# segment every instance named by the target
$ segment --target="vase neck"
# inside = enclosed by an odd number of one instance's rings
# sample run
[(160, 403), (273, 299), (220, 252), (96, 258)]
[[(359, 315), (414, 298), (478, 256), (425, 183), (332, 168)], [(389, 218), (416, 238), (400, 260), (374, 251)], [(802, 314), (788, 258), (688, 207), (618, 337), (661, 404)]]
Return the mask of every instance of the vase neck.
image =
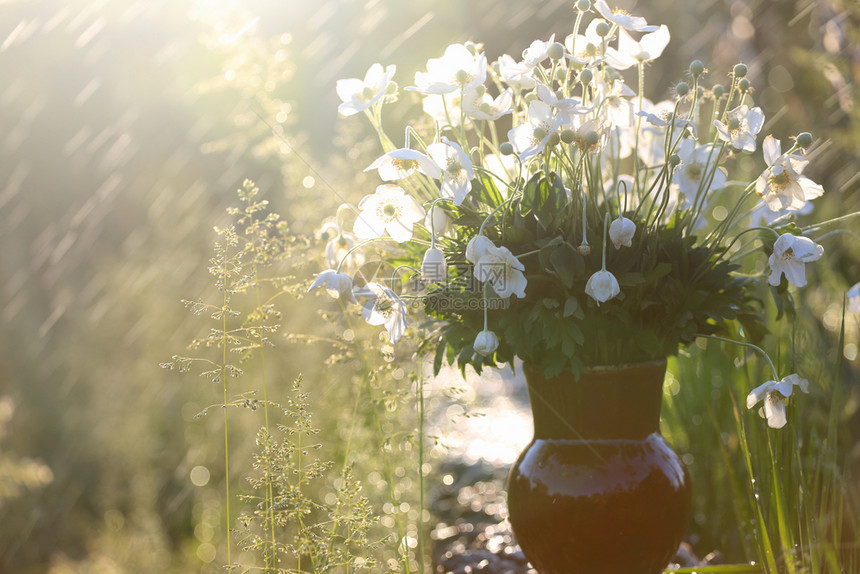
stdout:
[(659, 423), (663, 384), (666, 368), (666, 360), (623, 366), (599, 367), (583, 370), (578, 381), (569, 370), (547, 380), (540, 368), (529, 365), (523, 367), (527, 382), (534, 422), (535, 439), (640, 439), (659, 431)]

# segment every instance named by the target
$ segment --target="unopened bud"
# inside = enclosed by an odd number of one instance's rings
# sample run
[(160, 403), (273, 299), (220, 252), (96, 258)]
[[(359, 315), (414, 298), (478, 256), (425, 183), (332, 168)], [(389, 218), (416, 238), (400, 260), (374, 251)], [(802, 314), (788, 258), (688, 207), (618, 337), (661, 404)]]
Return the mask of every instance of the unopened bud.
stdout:
[(797, 144), (801, 147), (805, 149), (811, 146), (813, 142), (813, 137), (811, 133), (807, 132), (803, 132), (798, 135), (796, 139)]
[(575, 6), (577, 10), (581, 12), (585, 12), (589, 10), (591, 7), (591, 2), (588, 0), (578, 0)]
[(570, 144), (574, 142), (576, 135), (574, 131), (570, 129), (564, 129), (561, 133), (560, 139), (566, 144)]
[(713, 86), (711, 90), (713, 94), (715, 99), (718, 99), (722, 97), (725, 93), (725, 89), (723, 85), (719, 84)]
[(558, 133), (556, 132), (555, 132), (550, 135), (549, 141), (548, 139), (548, 144), (550, 147), (558, 145), (560, 141), (560, 137)]
[(669, 164), (674, 167), (680, 164), (681, 160), (679, 156), (676, 154), (672, 154), (669, 158)]
[(678, 96), (682, 97), (686, 96), (689, 92), (689, 87), (687, 83), (683, 82), (679, 82), (675, 87), (675, 91)]
[(584, 140), (587, 145), (592, 146), (598, 143), (600, 139), (600, 135), (595, 131), (590, 131), (585, 134)]
[(579, 75), (579, 81), (583, 83), (583, 84), (587, 84), (591, 82), (593, 78), (593, 72), (589, 69), (583, 69)]
[(477, 51), (476, 46), (473, 42), (469, 41), (466, 41), (464, 45), (467, 49), (472, 55), (475, 55)]
[(743, 92), (747, 92), (750, 88), (750, 83), (748, 79), (744, 78), (742, 78), (738, 83), (738, 88)]
[(746, 76), (748, 69), (746, 65), (740, 63), (735, 65), (733, 69), (733, 75), (737, 78), (742, 78)]
[(595, 31), (598, 36), (602, 37), (606, 37), (610, 31), (610, 27), (608, 23), (604, 21), (600, 21), (595, 27)]
[(704, 71), (704, 64), (699, 60), (694, 60), (689, 67), (690, 72), (693, 77), (697, 77), (701, 75)]
[(509, 142), (502, 142), (499, 147), (499, 152), (505, 156), (509, 156), (513, 154), (514, 150), (512, 144)]
[(547, 54), (553, 60), (561, 60), (564, 56), (564, 46), (557, 42), (555, 42), (549, 46)]

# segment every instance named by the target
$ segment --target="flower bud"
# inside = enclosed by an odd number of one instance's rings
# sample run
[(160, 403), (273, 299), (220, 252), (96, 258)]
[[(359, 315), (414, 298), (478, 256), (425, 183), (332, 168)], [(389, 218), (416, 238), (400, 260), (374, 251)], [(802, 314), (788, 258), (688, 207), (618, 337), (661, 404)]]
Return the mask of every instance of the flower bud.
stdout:
[(549, 141), (548, 139), (547, 145), (551, 147), (558, 145), (560, 141), (560, 137), (558, 133), (559, 132), (553, 132), (550, 136)]
[(598, 305), (615, 297), (620, 293), (620, 287), (618, 281), (612, 273), (606, 270), (602, 270), (595, 273), (588, 279), (585, 290), (587, 294), (597, 301)]
[(475, 94), (479, 96), (483, 96), (486, 91), (486, 87), (482, 84), (480, 84), (474, 87)]
[(478, 334), (473, 344), (473, 347), (476, 352), (485, 357), (490, 355), (495, 352), (499, 345), (499, 340), (496, 334), (492, 331), (485, 329)]
[(748, 69), (746, 65), (740, 63), (735, 65), (733, 71), (734, 77), (738, 78), (742, 78), (746, 76)]
[(669, 164), (674, 167), (680, 164), (681, 160), (679, 156), (676, 154), (672, 154), (669, 158)]
[(526, 103), (530, 103), (533, 101), (537, 100), (538, 98), (537, 94), (533, 92), (530, 92), (524, 96), (524, 101), (525, 99)]
[(464, 45), (467, 49), (472, 55), (476, 55), (477, 49), (476, 45), (472, 42), (471, 41), (467, 41)]
[(502, 155), (507, 156), (511, 156), (514, 152), (514, 148), (510, 142), (502, 142), (499, 147), (499, 151)]
[(679, 82), (675, 87), (675, 91), (678, 96), (682, 97), (686, 96), (689, 92), (689, 85), (685, 82)]
[(591, 252), (591, 248), (587, 241), (583, 240), (583, 241), (577, 249), (577, 250), (583, 257), (588, 256)]
[(583, 69), (579, 75), (579, 81), (583, 83), (583, 84), (587, 84), (591, 82), (593, 78), (593, 72), (589, 69)]
[(467, 71), (460, 69), (455, 74), (455, 78), (457, 82), (461, 84), (465, 84), (469, 79), (469, 75)]
[(610, 31), (610, 27), (608, 23), (604, 21), (600, 21), (595, 27), (595, 31), (598, 36), (602, 37), (606, 37)]
[(447, 265), (444, 254), (439, 248), (431, 247), (426, 251), (422, 262), (421, 273), (422, 280), (429, 283), (439, 283), (444, 282), (447, 276)]
[(796, 139), (797, 144), (801, 147), (805, 149), (811, 146), (813, 142), (813, 137), (811, 133), (807, 132), (803, 132), (798, 135)]
[(713, 86), (711, 90), (713, 94), (715, 99), (719, 99), (723, 96), (725, 92), (725, 87), (720, 84), (718, 84)]
[(561, 133), (560, 137), (563, 142), (567, 144), (571, 144), (575, 140), (576, 134), (574, 130), (568, 129), (564, 129)]
[(750, 87), (750, 83), (748, 79), (744, 78), (738, 81), (738, 88), (743, 92), (749, 91)]
[(555, 80), (559, 82), (559, 83), (563, 83), (567, 75), (567, 70), (561, 66), (556, 70), (555, 75)]
[(539, 127), (535, 127), (533, 133), (534, 137), (538, 140), (542, 140), (547, 135), (547, 131), (545, 128)]
[(557, 42), (552, 43), (548, 48), (547, 55), (553, 60), (561, 60), (564, 56), (564, 46)]
[(695, 60), (689, 65), (689, 70), (690, 74), (694, 77), (700, 76), (704, 71), (704, 64), (699, 60)]
[(596, 145), (600, 140), (600, 136), (597, 132), (592, 130), (585, 134), (584, 140), (587, 145), (592, 146)]
[(635, 233), (636, 227), (633, 221), (624, 217), (620, 216), (610, 224), (609, 231), (609, 236), (615, 248), (619, 250), (621, 246), (631, 247), (632, 243), (632, 239)]
[(451, 219), (446, 212), (437, 205), (437, 206), (427, 211), (424, 222), (425, 227), (429, 230), (435, 231), (436, 238), (446, 233), (450, 225)]
[(591, 2), (588, 0), (578, 0), (575, 5), (576, 9), (581, 12), (585, 12), (589, 10), (591, 7)]

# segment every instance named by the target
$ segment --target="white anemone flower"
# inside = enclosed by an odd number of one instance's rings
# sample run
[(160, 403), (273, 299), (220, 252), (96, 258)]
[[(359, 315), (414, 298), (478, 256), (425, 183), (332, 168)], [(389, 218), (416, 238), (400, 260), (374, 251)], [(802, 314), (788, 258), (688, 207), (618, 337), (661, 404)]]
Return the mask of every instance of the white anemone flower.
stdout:
[(601, 20), (597, 19), (591, 21), (584, 34), (568, 35), (565, 40), (565, 47), (567, 51), (566, 57), (572, 61), (576, 66), (585, 66), (594, 65), (600, 62), (604, 59), (603, 45), (603, 38), (597, 34), (596, 29)]
[(634, 40), (623, 28), (619, 32), (618, 48), (607, 47), (606, 52), (606, 64), (617, 70), (625, 70), (633, 66), (658, 59), (670, 41), (670, 34), (667, 26), (663, 25), (654, 31), (645, 35), (638, 41)]
[(348, 301), (352, 303), (357, 303), (353, 291), (353, 283), (351, 277), (344, 273), (339, 272), (334, 269), (328, 269), (319, 273), (308, 289), (308, 292), (319, 287), (323, 287), (332, 298), (338, 298), (343, 297)]
[[(327, 242), (325, 251), (327, 264), (333, 268), (337, 267), (350, 250), (356, 245), (356, 241), (352, 234), (346, 232), (342, 232)], [(350, 255), (349, 263), (353, 265), (360, 266), (364, 261), (364, 256), (358, 251), (352, 251)]]
[(377, 159), (363, 171), (365, 172), (376, 169), (383, 180), (392, 181), (404, 179), (417, 170), (431, 178), (440, 178), (441, 170), (428, 156), (416, 150), (405, 148), (401, 148), (387, 153)]
[(449, 93), (440, 95), (425, 95), (422, 101), (422, 108), (424, 112), (432, 118), (436, 124), (443, 125), (450, 125), (453, 127), (459, 127), (460, 123), (461, 109), (461, 102), (463, 98), (463, 94), (459, 91)]
[(766, 418), (769, 427), (778, 429), (784, 427), (787, 422), (785, 407), (786, 399), (792, 395), (795, 386), (799, 387), (802, 392), (809, 394), (807, 379), (802, 379), (796, 374), (792, 374), (785, 377), (780, 381), (768, 381), (751, 391), (747, 397), (746, 404), (748, 409), (752, 409), (755, 405), (764, 399), (764, 404), (759, 414)]
[(465, 252), (466, 260), (474, 264), (475, 264), (491, 249), (495, 247), (490, 239), (483, 235), (477, 235), (470, 240), (467, 244)]
[(605, 269), (603, 269), (591, 275), (586, 284), (585, 292), (594, 299), (599, 304), (605, 302), (617, 296), (620, 292), (620, 286), (617, 280), (613, 274)]
[(499, 340), (497, 336), (494, 332), (484, 328), (477, 336), (473, 344), (473, 349), (482, 356), (488, 356), (495, 352), (499, 345)]
[(530, 89), (534, 87), (536, 82), (533, 72), (533, 68), (522, 62), (517, 62), (509, 54), (504, 54), (498, 58), (499, 74), (504, 83), (516, 89)]
[(470, 158), (456, 142), (452, 142), (443, 136), (440, 142), (427, 145), (427, 152), (433, 160), (442, 169), (441, 180), (441, 197), (453, 199), (454, 206), (460, 206), (472, 188), (471, 180), (475, 178), (475, 174)]
[[(697, 192), (702, 184), (703, 179), (710, 176), (717, 153), (712, 144), (696, 146), (694, 140), (686, 139), (681, 142), (677, 154), (681, 161), (675, 169), (673, 181), (678, 187), (678, 191), (688, 199), (696, 197)], [(727, 178), (725, 168), (717, 167), (708, 185), (702, 186), (702, 192), (706, 194), (713, 190), (724, 188)]]
[(605, 0), (596, 0), (592, 5), (602, 17), (616, 24), (623, 29), (640, 32), (651, 32), (657, 30), (658, 26), (648, 25), (645, 18), (634, 16), (621, 9), (612, 10)]
[(614, 126), (621, 127), (632, 127), (634, 118), (634, 105), (628, 98), (635, 96), (635, 92), (620, 79), (613, 80), (609, 82), (604, 81), (600, 74), (594, 80), (596, 87), (597, 101), (601, 101), (600, 108), (603, 118)]
[(418, 91), (425, 94), (435, 94), (439, 95), (468, 89), (484, 84), (486, 77), (486, 56), (483, 52), (479, 54), (473, 54), (463, 44), (451, 44), (446, 50), (442, 58), (427, 60), (427, 72), (416, 72), (415, 77), (415, 86), (406, 89)]
[(376, 63), (371, 66), (365, 76), (364, 81), (356, 78), (338, 80), (336, 84), (336, 92), (342, 101), (337, 110), (341, 116), (346, 117), (356, 114), (375, 104), (386, 92), (388, 84), (396, 71), (396, 65), (388, 65), (384, 70), (380, 64)]
[(618, 249), (623, 246), (630, 247), (632, 244), (632, 239), (636, 230), (636, 224), (631, 220), (622, 216), (617, 217), (609, 226), (609, 236), (615, 248)]
[(527, 281), (523, 273), (524, 265), (505, 247), (497, 247), (490, 244), (475, 264), (475, 277), (482, 282), (489, 282), (492, 287), (499, 297), (508, 298), (513, 294), (520, 298), (524, 298)]
[(798, 287), (806, 286), (805, 264), (820, 259), (825, 249), (808, 238), (785, 233), (780, 236), (774, 243), (773, 250), (768, 262), (772, 271), (768, 278), (769, 285), (778, 286), (781, 281), (782, 274), (784, 274), (789, 282)]
[(359, 239), (369, 239), (383, 237), (386, 232), (397, 242), (401, 243), (411, 239), (413, 231), (413, 224), (424, 219), (425, 212), (422, 206), (413, 198), (405, 194), (404, 190), (396, 185), (385, 184), (377, 187), (376, 192), (363, 198), (358, 205), (360, 212), (354, 224), (353, 232)]
[(463, 106), (466, 115), (472, 119), (490, 121), (495, 121), (505, 115), (512, 113), (513, 91), (509, 88), (504, 91), (495, 99), (485, 92), (478, 98), (477, 93), (473, 92), (475, 97), (470, 98), (466, 96)]
[(540, 100), (534, 100), (529, 104), (528, 115), (528, 121), (517, 126), (508, 131), (508, 138), (514, 149), (521, 159), (525, 160), (543, 151), (551, 135), (557, 131), (564, 124), (569, 123), (569, 117), (562, 112), (554, 113), (550, 105)]
[(854, 313), (860, 313), (860, 281), (850, 288), (847, 292), (848, 304), (849, 312)]
[(369, 282), (363, 288), (355, 290), (355, 295), (369, 297), (368, 301), (364, 304), (362, 312), (363, 319), (370, 325), (384, 325), (389, 334), (389, 339), (392, 344), (396, 344), (405, 332), (407, 325), (406, 316), (407, 308), (404, 302), (389, 288), (374, 282)]
[(445, 281), (447, 277), (447, 263), (443, 252), (439, 248), (431, 247), (425, 253), (422, 264), (421, 271), (421, 277), (423, 281), (430, 283), (441, 283)]
[(714, 124), (721, 140), (731, 144), (735, 149), (753, 152), (756, 148), (755, 136), (760, 132), (764, 122), (764, 116), (761, 109), (757, 107), (751, 109), (746, 105), (741, 105), (728, 112), (726, 124), (715, 119)]
[(783, 210), (794, 211), (802, 209), (808, 201), (821, 196), (824, 191), (822, 186), (801, 175), (808, 162), (806, 158), (793, 154), (781, 154), (781, 141), (768, 134), (763, 143), (763, 152), (765, 161), (769, 167), (762, 173), (756, 183), (756, 190), (771, 211), (779, 211)]
[(555, 38), (555, 34), (552, 34), (549, 40), (545, 42), (540, 40), (534, 40), (528, 48), (524, 50), (522, 54), (523, 58), (523, 64), (532, 69), (536, 67), (548, 57), (548, 52), (549, 48), (554, 42)]
[(536, 92), (540, 100), (561, 112), (570, 115), (585, 114), (591, 111), (594, 107), (589, 107), (582, 105), (581, 100), (574, 98), (559, 98), (549, 87), (539, 82), (536, 87)]

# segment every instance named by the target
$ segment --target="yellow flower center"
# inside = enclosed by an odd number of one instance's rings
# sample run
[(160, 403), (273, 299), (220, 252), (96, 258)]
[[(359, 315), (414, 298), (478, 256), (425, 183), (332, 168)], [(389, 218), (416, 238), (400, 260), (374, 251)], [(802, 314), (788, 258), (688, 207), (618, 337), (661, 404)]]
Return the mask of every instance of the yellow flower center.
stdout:
[(400, 158), (398, 159), (393, 159), (392, 162), (396, 168), (402, 171), (410, 171), (418, 168), (418, 164), (417, 160), (413, 159), (404, 159)]
[(377, 217), (385, 223), (389, 223), (398, 219), (399, 219), (402, 212), (402, 209), (400, 205), (396, 203), (381, 203), (377, 208)]

